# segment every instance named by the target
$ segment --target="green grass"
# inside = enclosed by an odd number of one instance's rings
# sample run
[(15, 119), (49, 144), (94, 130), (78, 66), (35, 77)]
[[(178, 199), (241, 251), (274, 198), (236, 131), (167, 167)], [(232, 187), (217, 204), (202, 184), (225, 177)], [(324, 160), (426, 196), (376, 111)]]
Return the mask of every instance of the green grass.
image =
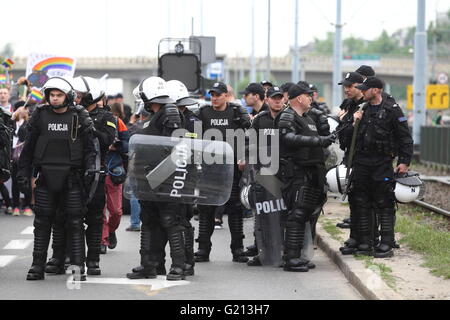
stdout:
[(337, 222), (335, 220), (329, 219), (323, 219), (322, 221), (322, 225), (325, 231), (330, 234), (330, 236), (334, 239), (338, 241), (343, 242), (344, 240), (341, 236), (345, 233), (339, 229), (336, 225)]
[(446, 221), (439, 221), (439, 223), (427, 223), (428, 221), (437, 219), (439, 218), (430, 217), (428, 213), (417, 210), (411, 210), (404, 214), (404, 209), (398, 211), (396, 223), (396, 231), (404, 234), (399, 243), (405, 244), (412, 250), (422, 254), (424, 256), (425, 262), (422, 266), (430, 268), (432, 274), (443, 277), (445, 279), (450, 279), (450, 231), (442, 229), (442, 225)]
[(363, 261), (365, 263), (365, 267), (377, 272), (387, 285), (393, 289), (395, 289), (396, 283), (396, 279), (394, 275), (392, 273), (392, 269), (389, 267), (381, 263), (377, 263), (373, 262), (374, 258), (370, 256), (361, 255), (357, 255), (356, 254), (355, 259)]

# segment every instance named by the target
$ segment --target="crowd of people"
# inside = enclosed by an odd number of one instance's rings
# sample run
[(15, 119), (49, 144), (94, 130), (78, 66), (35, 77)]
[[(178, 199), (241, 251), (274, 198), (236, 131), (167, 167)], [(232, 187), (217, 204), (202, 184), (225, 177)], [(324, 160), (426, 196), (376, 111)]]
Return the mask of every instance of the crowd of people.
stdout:
[[(7, 211), (14, 215), (19, 205), (19, 193), (24, 193), (23, 208), (25, 216), (35, 212), (33, 262), (27, 276), (28, 281), (45, 279), (45, 273), (63, 274), (69, 265), (77, 267), (82, 281), (87, 275), (101, 275), (100, 255), (117, 246), (116, 232), (122, 216), (123, 187), (129, 167), (128, 146), (130, 136), (135, 134), (170, 137), (184, 127), (186, 138), (194, 139), (212, 129), (221, 132), (224, 142), (228, 132), (256, 130), (269, 139), (252, 145), (246, 140), (246, 150), (263, 148), (270, 150), (275, 138), (279, 144), (279, 153), (275, 155), (280, 164), (279, 170), (272, 175), (280, 183), (279, 198), (273, 198), (250, 172), (263, 172), (264, 165), (259, 158), (252, 164), (247, 156), (239, 157), (235, 145), (231, 195), (224, 205), (203, 205), (168, 197), (155, 199), (143, 196), (138, 182), (130, 195), (131, 218), (127, 231), (140, 231), (140, 263), (127, 274), (129, 279), (155, 278), (159, 275), (167, 275), (167, 280), (181, 280), (194, 274), (194, 264), (210, 261), (213, 231), (222, 225), (222, 215), (227, 214), (232, 262), (258, 266), (266, 264), (270, 245), (260, 235), (263, 203), (277, 200), (279, 221), (271, 222), (280, 243), (274, 262), (286, 271), (306, 272), (316, 266), (305, 253), (308, 238), (315, 235), (315, 226), (327, 198), (326, 161), (329, 146), (337, 140), (345, 154), (343, 163), (351, 172), (346, 192), (350, 202), (350, 218), (345, 221), (351, 228), (350, 237), (341, 249), (342, 254), (364, 254), (382, 258), (392, 256), (396, 245), (393, 232), (395, 223), (394, 169), (391, 164), (397, 156), (396, 172), (406, 173), (412, 156), (412, 141), (406, 118), (392, 96), (384, 92), (384, 83), (369, 66), (363, 66), (354, 72), (349, 72), (339, 84), (343, 86), (346, 97), (336, 118), (339, 123), (336, 132), (331, 132), (328, 118), (330, 111), (326, 104), (318, 102), (317, 87), (305, 81), (275, 85), (267, 81), (249, 84), (243, 94), (246, 108), (237, 102), (229, 85), (218, 81), (209, 88), (210, 102), (201, 105), (191, 97), (185, 85), (177, 80), (165, 81), (158, 77), (148, 77), (132, 91), (140, 107), (132, 112), (130, 107), (124, 107), (122, 96), (106, 97), (96, 79), (81, 76), (73, 79), (54, 77), (49, 79), (42, 89), (45, 102), (31, 106), (20, 100), (10, 107), (6, 103), (9, 92), (1, 88), (2, 119), (13, 131), (11, 162), (13, 201), (6, 199), (1, 190)], [(255, 230), (253, 244), (244, 249), (243, 220), (246, 212), (255, 217)], [(159, 163), (150, 164), (142, 155), (135, 153), (131, 162), (136, 170), (149, 174)], [(197, 251), (194, 250), (195, 229), (190, 221), (198, 213)], [(168, 273), (165, 268), (166, 246), (168, 242), (170, 250), (171, 266)], [(248, 187), (248, 209), (243, 207), (242, 186)], [(47, 262), (47, 252), (51, 237), (53, 254)]]

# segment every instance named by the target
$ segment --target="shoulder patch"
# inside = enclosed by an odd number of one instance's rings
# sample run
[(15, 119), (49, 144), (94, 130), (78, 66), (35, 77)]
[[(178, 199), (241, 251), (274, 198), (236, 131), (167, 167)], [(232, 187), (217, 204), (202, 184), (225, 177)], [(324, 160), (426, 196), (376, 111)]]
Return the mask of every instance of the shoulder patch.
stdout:
[(105, 123), (109, 126), (114, 127), (112, 128), (116, 129), (116, 127), (115, 123), (108, 121)]
[(404, 122), (407, 121), (407, 117), (405, 116), (398, 118), (399, 123), (400, 122)]

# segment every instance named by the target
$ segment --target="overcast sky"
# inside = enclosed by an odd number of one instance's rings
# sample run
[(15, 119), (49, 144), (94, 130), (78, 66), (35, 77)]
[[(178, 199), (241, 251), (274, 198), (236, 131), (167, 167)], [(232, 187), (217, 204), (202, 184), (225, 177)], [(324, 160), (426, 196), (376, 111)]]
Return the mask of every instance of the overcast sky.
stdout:
[[(252, 0), (62, 0), (24, 0), (5, 3), (3, 7), (9, 10), (2, 12), (1, 25), (0, 48), (10, 41), (13, 45), (16, 56), (27, 56), (30, 52), (47, 53), (65, 56), (156, 56), (159, 39), (169, 36), (174, 37), (188, 37), (191, 33), (191, 22), (194, 17), (194, 35), (216, 36), (216, 52), (220, 54), (249, 56), (251, 52), (251, 16)], [(342, 0), (342, 20), (345, 24), (343, 31), (343, 38), (351, 35), (373, 40), (384, 29), (391, 33), (400, 28), (416, 25), (417, 0)], [(302, 46), (316, 38), (325, 39), (326, 32), (335, 30), (332, 24), (336, 19), (336, 0), (299, 0), (299, 41)], [(294, 18), (295, 0), (271, 0), (271, 56), (285, 56), (294, 42)], [(267, 52), (267, 0), (255, 0), (255, 52), (257, 56), (265, 56)], [(426, 16), (427, 24), (435, 19), (437, 11), (447, 11), (450, 7), (450, 0), (426, 0)]]

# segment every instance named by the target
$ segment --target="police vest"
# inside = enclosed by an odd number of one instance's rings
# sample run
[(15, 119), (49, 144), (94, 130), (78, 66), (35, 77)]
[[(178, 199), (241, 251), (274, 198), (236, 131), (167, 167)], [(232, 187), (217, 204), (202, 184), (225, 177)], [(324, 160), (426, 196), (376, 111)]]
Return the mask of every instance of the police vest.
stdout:
[(41, 110), (38, 123), (40, 133), (34, 150), (33, 161), (35, 166), (50, 165), (61, 165), (75, 167), (82, 167), (83, 161), (83, 143), (80, 137), (82, 120), (78, 111), (75, 107), (70, 107), (65, 113), (59, 114), (55, 112), (49, 107), (44, 106), (37, 109)]
[[(291, 158), (296, 163), (303, 166), (319, 164), (323, 164), (324, 158), (323, 149), (319, 146), (305, 146), (295, 147), (287, 145), (281, 138), (280, 145), (280, 157), (288, 159)], [(300, 116), (291, 108), (287, 108), (281, 112), (277, 117), (276, 124), (283, 113), (287, 112), (291, 114), (291, 122), (289, 126), (293, 131), (294, 134), (310, 137), (319, 136), (315, 123), (311, 118), (306, 115)], [(285, 129), (280, 127), (280, 134), (282, 135)]]
[(382, 155), (394, 158), (396, 155), (396, 147), (397, 143), (394, 139), (394, 130), (393, 123), (397, 120), (393, 118), (393, 108), (396, 104), (391, 100), (383, 101), (382, 103), (378, 108), (374, 109), (368, 103), (363, 107), (364, 113), (359, 126), (357, 139), (356, 150), (371, 155)]
[[(255, 129), (258, 139), (258, 147), (266, 147), (266, 145), (269, 149), (273, 140), (276, 136), (276, 130), (274, 120), (271, 115), (270, 111), (265, 110), (259, 113), (255, 117), (252, 122), (252, 128)], [(261, 141), (260, 139), (262, 135), (265, 138)]]

